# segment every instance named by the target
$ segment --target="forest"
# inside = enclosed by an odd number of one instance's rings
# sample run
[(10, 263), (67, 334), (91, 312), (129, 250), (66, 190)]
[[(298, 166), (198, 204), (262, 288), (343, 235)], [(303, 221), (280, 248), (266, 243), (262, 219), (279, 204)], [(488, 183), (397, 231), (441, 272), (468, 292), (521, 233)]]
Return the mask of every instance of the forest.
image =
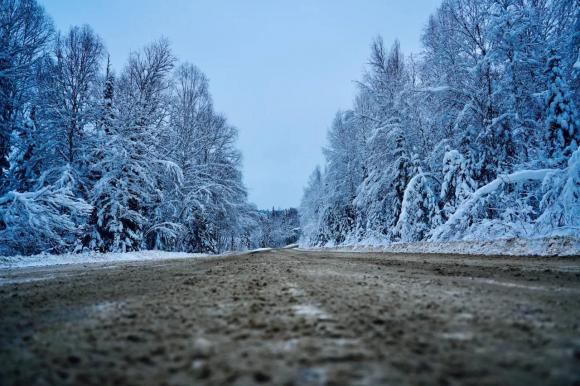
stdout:
[(374, 245), (396, 242), (466, 240), (486, 240), (578, 235), (580, 231), (580, 122), (577, 109), (580, 92), (580, 5), (576, 0), (444, 0), (422, 30), (422, 52), (405, 56), (398, 40), (388, 47), (379, 36), (373, 41), (366, 67), (351, 108), (337, 113), (328, 132), (328, 144), (323, 150), (326, 163), (313, 171), (304, 193), (300, 209), (303, 235), (302, 243), (307, 246)]
[[(146, 249), (210, 253), (273, 245), (280, 246), (297, 225), (297, 218), (260, 212), (248, 202), (241, 172), (241, 155), (236, 147), (237, 129), (214, 109), (207, 76), (193, 64), (179, 61), (172, 53), (169, 41), (162, 38), (130, 54), (122, 70), (114, 73), (103, 41), (89, 25), (75, 26), (66, 31), (56, 31), (50, 18), (36, 0), (5, 0), (0, 5), (0, 255), (73, 252), (77, 251), (124, 252)], [(294, 222), (284, 228), (284, 219)]]
[(580, 227), (580, 123), (577, 108), (580, 91), (580, 8), (577, 0), (444, 0), (424, 26), (421, 52), (406, 55), (397, 40), (389, 45), (379, 36), (372, 41), (367, 63), (351, 108), (339, 111), (329, 127), (324, 166), (313, 171), (298, 209), (260, 211), (248, 201), (241, 170), (242, 156), (236, 145), (238, 130), (214, 107), (207, 78), (197, 66), (174, 57), (169, 40), (161, 38), (129, 54), (122, 69), (114, 71), (104, 42), (88, 24), (57, 31), (44, 9), (34, 0), (3, 0), (0, 5), (0, 255), (78, 252), (82, 251), (125, 252), (147, 249), (208, 253), (282, 246), (299, 241), (304, 247), (434, 240), (472, 240), (577, 235)]

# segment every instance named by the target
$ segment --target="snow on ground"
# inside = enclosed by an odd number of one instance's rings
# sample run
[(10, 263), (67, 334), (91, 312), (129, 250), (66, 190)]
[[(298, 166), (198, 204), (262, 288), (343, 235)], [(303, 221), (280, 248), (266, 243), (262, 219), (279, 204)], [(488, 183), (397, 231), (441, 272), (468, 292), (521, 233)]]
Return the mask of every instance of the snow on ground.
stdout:
[[(262, 252), (265, 251), (270, 251), (274, 248), (257, 248), (257, 249), (246, 251), (243, 252), (245, 253)], [(233, 252), (236, 253), (238, 252)]]
[(331, 248), (318, 248), (341, 251), (364, 252), (420, 253), (434, 253), (480, 255), (499, 255), (522, 256), (580, 256), (580, 238), (568, 237), (552, 237), (548, 238), (527, 239), (519, 238), (479, 241), (422, 242), (404, 243), (393, 243), (382, 245), (370, 245), (360, 244)]
[(81, 253), (70, 253), (58, 255), (50, 254), (41, 254), (29, 256), (0, 256), (0, 270), (5, 269), (9, 269), (33, 267), (40, 267), (58, 265), (96, 263), (108, 263), (138, 261), (149, 261), (174, 259), (214, 257), (273, 250), (271, 248), (260, 248), (252, 250), (227, 252), (219, 255), (215, 254), (209, 254), (178, 252), (170, 252), (154, 250), (148, 250), (135, 252), (117, 253), (110, 252), (110, 253), (87, 252)]
[(57, 265), (70, 264), (99, 263), (126, 262), (133, 261), (157, 260), (206, 257), (211, 255), (177, 252), (170, 252), (151, 250), (146, 251), (119, 253), (100, 253), (96, 252), (72, 253), (58, 255), (44, 254), (29, 256), (10, 256), (8, 257), (0, 256), (0, 269), (9, 269), (31, 267), (36, 267)]

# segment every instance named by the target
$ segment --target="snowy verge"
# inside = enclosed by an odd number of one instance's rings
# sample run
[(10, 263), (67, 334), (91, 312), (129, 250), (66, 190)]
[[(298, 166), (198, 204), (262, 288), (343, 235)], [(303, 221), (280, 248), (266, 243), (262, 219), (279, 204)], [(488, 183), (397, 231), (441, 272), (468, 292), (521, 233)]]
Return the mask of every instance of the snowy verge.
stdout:
[(21, 268), (76, 264), (128, 262), (135, 261), (148, 261), (195, 258), (231, 256), (271, 250), (273, 248), (258, 248), (258, 249), (243, 251), (232, 251), (221, 254), (209, 254), (178, 252), (170, 252), (155, 250), (147, 250), (134, 252), (118, 253), (113, 252), (105, 253), (94, 252), (74, 253), (70, 253), (57, 255), (53, 254), (42, 254), (27, 256), (18, 255), (14, 256), (0, 256), (0, 270)]
[(4, 269), (8, 269), (73, 264), (96, 263), (107, 263), (137, 261), (163, 260), (172, 259), (195, 258), (213, 256), (213, 255), (178, 252), (170, 252), (151, 250), (132, 252), (120, 253), (103, 253), (93, 252), (61, 254), (61, 255), (42, 254), (29, 256), (7, 256), (9, 257), (0, 256), (0, 270)]
[(516, 238), (480, 241), (417, 242), (407, 243), (393, 243), (382, 245), (369, 245), (359, 244), (347, 246), (336, 247), (300, 248), (306, 250), (325, 250), (359, 252), (419, 253), (436, 254), (488, 255), (527, 256), (580, 256), (580, 238), (570, 237), (549, 237), (532, 239)]

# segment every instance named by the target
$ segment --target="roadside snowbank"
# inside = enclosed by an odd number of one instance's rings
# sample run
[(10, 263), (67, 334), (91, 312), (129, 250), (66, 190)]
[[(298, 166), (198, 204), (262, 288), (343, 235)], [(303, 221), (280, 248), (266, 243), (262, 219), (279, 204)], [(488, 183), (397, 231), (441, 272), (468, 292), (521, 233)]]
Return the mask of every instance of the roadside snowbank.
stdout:
[(422, 242), (404, 243), (392, 243), (384, 245), (367, 245), (361, 244), (331, 248), (303, 248), (307, 249), (360, 252), (420, 253), (440, 254), (493, 255), (528, 256), (580, 256), (580, 238), (568, 237), (552, 237), (548, 238), (527, 239), (519, 238), (479, 241)]
[(57, 255), (46, 254), (42, 254), (30, 256), (10, 256), (8, 257), (0, 256), (0, 269), (9, 269), (31, 267), (36, 267), (58, 265), (71, 264), (121, 262), (128, 261), (160, 260), (171, 259), (208, 257), (212, 255), (177, 252), (167, 252), (161, 251), (149, 250), (147, 251), (121, 253), (108, 253), (88, 252), (75, 254), (73, 253)]

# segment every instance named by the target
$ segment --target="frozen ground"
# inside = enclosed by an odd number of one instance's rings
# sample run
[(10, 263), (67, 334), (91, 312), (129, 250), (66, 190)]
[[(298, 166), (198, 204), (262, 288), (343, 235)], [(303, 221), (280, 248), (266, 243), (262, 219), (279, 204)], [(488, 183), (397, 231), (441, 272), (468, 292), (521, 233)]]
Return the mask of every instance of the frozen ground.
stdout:
[(495, 255), (514, 256), (580, 256), (580, 238), (566, 237), (527, 239), (519, 238), (479, 241), (426, 242), (380, 244), (371, 242), (365, 242), (333, 248), (320, 248), (341, 251), (364, 252), (416, 253), (440, 254), (486, 255), (491, 256)]
[(303, 386), (358, 385), (574, 385), (580, 383), (580, 257), (528, 257), (362, 253), (281, 249), (203, 259), (181, 259), (25, 268), (2, 272), (10, 282), (0, 286), (0, 385), (237, 385), (299, 385)]

